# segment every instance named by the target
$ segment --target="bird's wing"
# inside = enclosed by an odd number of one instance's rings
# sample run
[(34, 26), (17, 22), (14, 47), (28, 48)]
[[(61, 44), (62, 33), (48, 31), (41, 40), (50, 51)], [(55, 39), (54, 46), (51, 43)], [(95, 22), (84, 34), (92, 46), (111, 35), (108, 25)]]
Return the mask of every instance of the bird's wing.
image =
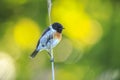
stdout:
[(39, 47), (41, 38), (48, 32), (50, 31), (50, 30), (49, 26), (43, 33), (41, 37), (38, 41), (36, 48), (38, 48)]
[(39, 41), (38, 40), (37, 50), (45, 49), (49, 46), (51, 45), (48, 45), (48, 42), (51, 42), (53, 38), (53, 34), (55, 31), (50, 29), (50, 26), (47, 30), (46, 28), (46, 32), (45, 30), (41, 37)]
[(49, 42), (49, 41), (52, 37), (51, 38), (52, 35), (49, 27), (48, 29), (46, 29), (43, 33), (41, 37), (38, 41), (36, 48), (32, 54), (31, 55), (32, 59), (33, 58), (37, 55), (38, 52), (44, 50), (42, 49), (46, 49), (43, 47), (46, 46), (47, 42)]
[(43, 47), (47, 45), (47, 44), (53, 37), (53, 32), (51, 32), (50, 30), (48, 31), (45, 33), (43, 33), (45, 34), (41, 37), (40, 42)]
[(45, 35), (49, 30), (50, 32), (50, 27), (48, 27), (43, 33), (41, 37), (43, 37), (43, 35)]

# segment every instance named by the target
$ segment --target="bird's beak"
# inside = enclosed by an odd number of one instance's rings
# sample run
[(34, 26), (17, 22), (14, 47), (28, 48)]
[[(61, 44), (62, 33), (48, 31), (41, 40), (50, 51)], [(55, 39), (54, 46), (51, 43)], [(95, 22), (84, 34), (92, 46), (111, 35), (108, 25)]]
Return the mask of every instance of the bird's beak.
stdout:
[(64, 29), (66, 28), (61, 28)]

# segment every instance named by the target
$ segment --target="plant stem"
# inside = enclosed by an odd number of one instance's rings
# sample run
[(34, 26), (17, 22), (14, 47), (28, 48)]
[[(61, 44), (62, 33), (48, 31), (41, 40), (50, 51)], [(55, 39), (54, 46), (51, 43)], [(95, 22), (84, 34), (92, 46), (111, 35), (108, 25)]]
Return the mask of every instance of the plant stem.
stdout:
[(51, 60), (52, 72), (52, 80), (55, 80), (54, 71), (54, 61), (53, 50), (51, 48)]
[(51, 0), (48, 0), (48, 12), (49, 22), (51, 25), (51, 10), (52, 4)]
[[(51, 61), (52, 73), (52, 80), (55, 80), (54, 71), (54, 59), (52, 46), (52, 40), (51, 42), (50, 51), (51, 57)], [(51, 26), (51, 8), (52, 4), (51, 0), (46, 1), (48, 2), (48, 11), (49, 23)]]

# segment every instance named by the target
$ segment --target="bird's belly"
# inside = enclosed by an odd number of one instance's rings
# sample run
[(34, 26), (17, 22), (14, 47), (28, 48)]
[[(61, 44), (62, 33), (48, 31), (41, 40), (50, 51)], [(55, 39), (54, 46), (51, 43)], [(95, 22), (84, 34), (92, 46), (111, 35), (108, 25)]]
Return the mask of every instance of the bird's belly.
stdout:
[(55, 41), (54, 39), (53, 45), (52, 43), (53, 48), (61, 41), (57, 39)]
[[(53, 39), (55, 40), (51, 40), (51, 42), (48, 42), (47, 47), (48, 49), (52, 48), (53, 48), (61, 41), (57, 39)], [(48, 47), (49, 47), (50, 48), (48, 48)]]

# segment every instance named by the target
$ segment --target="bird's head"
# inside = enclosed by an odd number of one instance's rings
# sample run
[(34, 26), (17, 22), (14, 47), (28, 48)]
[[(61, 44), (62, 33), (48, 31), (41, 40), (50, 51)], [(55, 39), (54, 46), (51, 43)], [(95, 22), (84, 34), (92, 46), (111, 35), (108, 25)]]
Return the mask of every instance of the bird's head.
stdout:
[(58, 32), (61, 33), (64, 28), (63, 27), (61, 24), (56, 22), (57, 23), (53, 23), (52, 26), (52, 28)]

